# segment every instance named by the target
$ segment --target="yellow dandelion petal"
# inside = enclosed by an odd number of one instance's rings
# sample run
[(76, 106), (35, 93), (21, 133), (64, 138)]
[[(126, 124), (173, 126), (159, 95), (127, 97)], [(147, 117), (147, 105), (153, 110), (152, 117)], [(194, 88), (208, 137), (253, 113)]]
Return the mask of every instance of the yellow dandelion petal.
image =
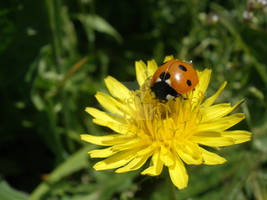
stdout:
[(219, 118), (223, 117), (229, 114), (239, 106), (243, 101), (244, 100), (240, 100), (236, 105), (232, 106), (231, 105), (230, 103), (219, 104), (207, 107), (207, 108), (202, 109), (203, 116), (202, 120), (203, 122), (208, 121), (215, 120)]
[(151, 164), (151, 166), (144, 170), (141, 174), (144, 175), (156, 176), (160, 174), (162, 171), (163, 167), (163, 163), (160, 158), (160, 151), (155, 151), (153, 154)]
[(128, 111), (128, 110), (126, 106), (113, 98), (110, 96), (106, 94), (101, 92), (97, 92), (97, 94), (95, 96), (98, 102), (108, 111), (112, 113), (117, 114), (121, 116), (124, 116), (126, 111), (127, 113)]
[(134, 149), (127, 151), (120, 152), (114, 155), (113, 156), (101, 161), (96, 163), (93, 167), (96, 170), (104, 170), (118, 168), (122, 166), (123, 166), (128, 163), (133, 159), (134, 159), (135, 152), (139, 150), (138, 148), (136, 149)]
[(89, 142), (93, 144), (105, 146), (109, 146), (124, 143), (128, 141), (132, 141), (130, 140), (134, 138), (133, 136), (127, 136), (115, 134), (104, 136), (95, 136), (87, 134), (82, 134), (81, 137), (81, 139), (87, 142)]
[(161, 160), (164, 164), (165, 165), (169, 167), (170, 166), (174, 165), (175, 161), (172, 153), (169, 149), (162, 145), (161, 148), (160, 158)]
[(168, 55), (170, 56), (166, 56), (164, 60), (164, 64), (166, 62), (174, 59), (174, 56), (172, 55)]
[[(141, 61), (136, 62), (136, 74), (140, 89), (135, 91), (131, 91), (118, 81), (110, 76), (105, 79), (106, 85), (111, 95), (99, 92), (95, 95), (98, 101), (108, 113), (90, 107), (85, 109), (93, 118), (93, 122), (99, 125), (107, 127), (117, 133), (104, 136), (81, 135), (81, 139), (90, 143), (107, 147), (103, 149), (89, 151), (89, 155), (93, 158), (106, 158), (93, 166), (97, 170), (116, 169), (115, 173), (123, 173), (139, 169), (149, 160), (149, 166), (140, 173), (143, 175), (155, 176), (160, 175), (164, 166), (168, 167), (169, 174), (173, 183), (177, 188), (182, 189), (186, 187), (188, 183), (188, 175), (184, 163), (192, 165), (198, 165), (202, 164), (211, 165), (215, 165), (225, 163), (226, 159), (212, 152), (206, 150), (203, 146), (214, 147), (222, 147), (242, 143), (251, 140), (251, 134), (249, 131), (237, 130), (227, 130), (244, 119), (245, 117), (243, 113), (230, 114), (244, 101), (242, 100), (233, 106), (228, 103), (214, 104), (218, 96), (226, 86), (226, 82), (210, 97), (205, 100), (205, 93), (210, 82), (211, 70), (197, 71), (199, 82), (194, 91), (190, 92), (183, 97), (178, 97), (174, 100), (163, 102), (157, 99), (150, 89), (151, 78), (158, 67), (155, 61), (151, 60), (146, 64)], [(166, 61), (174, 58), (170, 56), (165, 58)]]
[(229, 116), (223, 117), (219, 119), (216, 119), (213, 121), (204, 122), (200, 124), (199, 125), (196, 129), (196, 132), (203, 132), (207, 131), (211, 132), (212, 131), (214, 132), (223, 131), (233, 126), (243, 120), (245, 117), (243, 113), (237, 113)]
[(115, 171), (117, 173), (124, 173), (130, 171), (136, 170), (143, 166), (147, 160), (152, 154), (152, 151), (148, 152), (146, 152), (148, 153), (142, 156), (136, 157), (132, 160), (126, 165), (125, 166), (120, 168)]
[(139, 140), (141, 139), (132, 138), (131, 140), (125, 141), (124, 142), (113, 146), (113, 149), (118, 151), (122, 151), (131, 149), (144, 146), (146, 145), (144, 143)]
[(87, 153), (89, 154), (91, 158), (105, 158), (113, 155), (118, 152), (116, 151), (114, 151), (112, 147), (107, 147), (109, 148), (101, 149), (93, 150)]
[(228, 126), (228, 122), (227, 121), (223, 121), (218, 120), (216, 121), (200, 123), (198, 127), (197, 126), (195, 131), (194, 134), (195, 136), (197, 133), (208, 132), (218, 132), (218, 130), (223, 130)]
[(186, 171), (185, 167), (183, 163), (178, 156), (174, 156), (175, 160), (175, 164), (170, 167), (169, 166), (169, 171), (170, 177), (174, 185), (180, 189), (182, 189), (186, 187), (188, 183), (188, 175)]
[(154, 76), (153, 75), (156, 71), (158, 67), (157, 63), (153, 60), (149, 60), (151, 61), (148, 61), (147, 68), (147, 78)]
[(123, 173), (136, 170), (143, 166), (144, 164), (147, 160), (150, 155), (145, 156), (147, 157), (143, 156), (145, 157), (137, 157), (135, 158), (131, 161), (125, 166), (120, 168), (115, 171), (117, 173)]
[(142, 86), (146, 80), (147, 78), (147, 68), (144, 62), (142, 61), (137, 61), (135, 64), (136, 75), (138, 84), (140, 85), (138, 86)]
[(93, 119), (93, 122), (98, 125), (102, 126), (107, 127), (116, 132), (122, 134), (127, 134), (129, 131), (129, 127), (124, 124), (122, 124), (118, 122), (114, 123), (116, 122), (107, 121), (103, 121), (100, 119)]
[(223, 117), (221, 119), (222, 122), (227, 122), (228, 124), (225, 128), (224, 126), (224, 130), (228, 129), (235, 125), (244, 119), (245, 119), (245, 115), (242, 113), (236, 113), (229, 116)]
[(203, 163), (203, 159), (201, 153), (201, 152), (197, 144), (188, 141), (186, 144), (180, 144), (175, 146), (175, 148), (178, 154), (181, 158), (186, 164), (199, 165)]
[(207, 107), (213, 104), (218, 97), (219, 95), (223, 90), (227, 84), (226, 80), (220, 87), (217, 91), (217, 92), (207, 99), (205, 101), (201, 106), (203, 107)]
[(214, 153), (208, 151), (200, 147), (200, 151), (201, 150), (204, 162), (204, 164), (209, 165), (215, 165), (222, 164), (226, 162), (226, 159)]
[(93, 122), (99, 125), (107, 127), (115, 131), (116, 132), (123, 134), (127, 134), (129, 128), (125, 122), (125, 121), (123, 118), (112, 115), (91, 107), (87, 107), (86, 109), (86, 113), (87, 112), (94, 117)]
[(136, 153), (137, 156), (141, 156), (151, 153), (149, 152), (153, 152), (155, 150), (155, 146), (151, 145), (144, 145), (145, 147), (141, 150), (137, 152)]
[(220, 134), (224, 137), (227, 137), (233, 139), (234, 143), (237, 144), (249, 141), (250, 139), (251, 141), (251, 133), (247, 131), (241, 130), (235, 130), (231, 131), (225, 131)]
[(207, 89), (208, 85), (210, 81), (211, 71), (210, 69), (204, 69), (206, 70), (199, 72), (201, 71), (197, 71), (197, 73), (199, 78), (199, 82), (195, 89), (193, 93), (192, 100), (197, 101), (202, 101), (202, 100)]
[(119, 121), (118, 119), (120, 119), (117, 116), (109, 114), (105, 112), (99, 110), (92, 107), (88, 107), (84, 110), (92, 116), (97, 119), (100, 119), (104, 121), (108, 121), (115, 122), (115, 123)]
[(108, 89), (112, 96), (117, 98), (123, 101), (127, 100), (131, 98), (130, 90), (114, 78), (110, 76), (109, 75), (106, 79), (105, 77), (105, 83)]
[(223, 137), (222, 138), (221, 133), (215, 132), (201, 132), (203, 133), (198, 133), (198, 135), (196, 135), (192, 136), (191, 141), (193, 141), (193, 142), (207, 146), (214, 147), (220, 147), (232, 145), (234, 144), (234, 140), (232, 138), (228, 137)]

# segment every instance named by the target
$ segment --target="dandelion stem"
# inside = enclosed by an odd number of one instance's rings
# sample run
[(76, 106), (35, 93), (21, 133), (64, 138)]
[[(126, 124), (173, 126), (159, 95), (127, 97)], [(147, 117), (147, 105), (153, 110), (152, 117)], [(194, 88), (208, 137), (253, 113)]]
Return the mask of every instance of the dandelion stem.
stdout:
[(176, 189), (171, 180), (169, 177), (165, 176), (166, 178), (165, 177), (166, 181), (167, 187), (169, 191), (168, 194), (169, 192), (169, 198), (167, 199), (172, 200), (177, 200), (175, 193), (175, 191)]

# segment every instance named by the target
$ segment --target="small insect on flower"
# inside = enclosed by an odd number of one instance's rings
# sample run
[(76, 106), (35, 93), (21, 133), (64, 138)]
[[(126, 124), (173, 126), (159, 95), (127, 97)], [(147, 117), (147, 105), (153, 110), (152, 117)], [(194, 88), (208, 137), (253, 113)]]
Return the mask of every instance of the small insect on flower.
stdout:
[[(111, 129), (113, 133), (103, 136), (96, 136), (88, 134), (81, 135), (81, 139), (96, 145), (106, 146), (106, 148), (93, 150), (88, 153), (93, 158), (106, 158), (94, 165), (94, 170), (101, 170), (116, 169), (115, 173), (122, 173), (140, 169), (145, 163), (149, 162), (149, 166), (140, 173), (143, 175), (155, 176), (160, 175), (164, 166), (168, 167), (169, 174), (173, 183), (177, 188), (182, 189), (186, 187), (188, 183), (188, 175), (184, 163), (191, 165), (215, 165), (224, 163), (226, 159), (216, 154), (205, 149), (204, 146), (214, 148), (238, 144), (251, 140), (251, 133), (244, 130), (227, 130), (244, 119), (245, 117), (243, 113), (239, 113), (229, 114), (234, 110), (243, 102), (242, 100), (233, 106), (229, 103), (213, 104), (226, 85), (226, 82), (210, 97), (206, 99), (205, 94), (210, 80), (211, 70), (207, 68), (203, 71), (194, 70), (190, 63), (186, 63), (173, 58), (171, 55), (165, 58), (165, 63), (159, 68), (154, 60), (148, 61), (147, 65), (141, 61), (136, 62), (136, 77), (140, 88), (135, 91), (130, 90), (117, 80), (109, 76), (105, 80), (105, 84), (111, 95), (99, 91), (95, 96), (98, 101), (107, 112), (102, 111), (91, 107), (86, 108), (86, 112), (93, 116), (93, 122), (99, 125), (107, 127)], [(176, 100), (168, 100), (170, 96)]]
[(175, 59), (168, 61), (157, 69), (157, 70), (154, 74), (151, 81), (151, 89), (155, 94), (156, 97), (163, 100), (168, 100), (173, 99), (194, 89), (195, 87), (198, 83), (198, 77), (196, 72), (192, 66), (192, 64)]

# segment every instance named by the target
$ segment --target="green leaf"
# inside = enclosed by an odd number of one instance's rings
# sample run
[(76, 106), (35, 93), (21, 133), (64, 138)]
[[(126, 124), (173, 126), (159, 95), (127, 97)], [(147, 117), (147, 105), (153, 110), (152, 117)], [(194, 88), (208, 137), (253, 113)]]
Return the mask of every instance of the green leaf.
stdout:
[(133, 179), (139, 175), (141, 170), (137, 171), (139, 170), (131, 172), (130, 172), (123, 174), (117, 174), (112, 171), (110, 172), (97, 172), (96, 174), (96, 178), (98, 183), (94, 193), (91, 195), (96, 194), (99, 198), (97, 199), (106, 200), (110, 200), (115, 193), (121, 193), (126, 190), (128, 190), (132, 187), (134, 187), (133, 183)]
[(85, 147), (74, 154), (67, 160), (56, 168), (49, 176), (47, 180), (40, 184), (32, 193), (29, 199), (32, 200), (40, 200), (42, 196), (46, 194), (52, 187), (55, 183), (63, 178), (76, 172), (88, 166), (88, 159), (89, 157), (87, 152), (94, 146), (89, 145)]
[(80, 20), (84, 27), (87, 33), (89, 40), (92, 36), (92, 30), (95, 31), (101, 32), (109, 35), (113, 37), (120, 43), (122, 42), (122, 38), (118, 32), (104, 19), (101, 17), (97, 15), (87, 14), (80, 14), (76, 17)]
[(28, 198), (28, 196), (24, 193), (14, 189), (11, 187), (9, 185), (6, 181), (0, 181), (0, 199), (3, 200), (27, 200)]

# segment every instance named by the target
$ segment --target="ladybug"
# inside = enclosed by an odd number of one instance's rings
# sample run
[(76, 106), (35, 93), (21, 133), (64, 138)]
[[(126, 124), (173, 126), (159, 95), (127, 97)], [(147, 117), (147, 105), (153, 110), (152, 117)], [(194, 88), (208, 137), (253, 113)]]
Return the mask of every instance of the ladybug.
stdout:
[(169, 100), (181, 96), (194, 89), (198, 83), (198, 77), (196, 72), (192, 66), (191, 63), (184, 62), (176, 59), (173, 59), (160, 66), (154, 74), (151, 81), (150, 86), (151, 89), (154, 93), (156, 97), (157, 98), (161, 100)]

